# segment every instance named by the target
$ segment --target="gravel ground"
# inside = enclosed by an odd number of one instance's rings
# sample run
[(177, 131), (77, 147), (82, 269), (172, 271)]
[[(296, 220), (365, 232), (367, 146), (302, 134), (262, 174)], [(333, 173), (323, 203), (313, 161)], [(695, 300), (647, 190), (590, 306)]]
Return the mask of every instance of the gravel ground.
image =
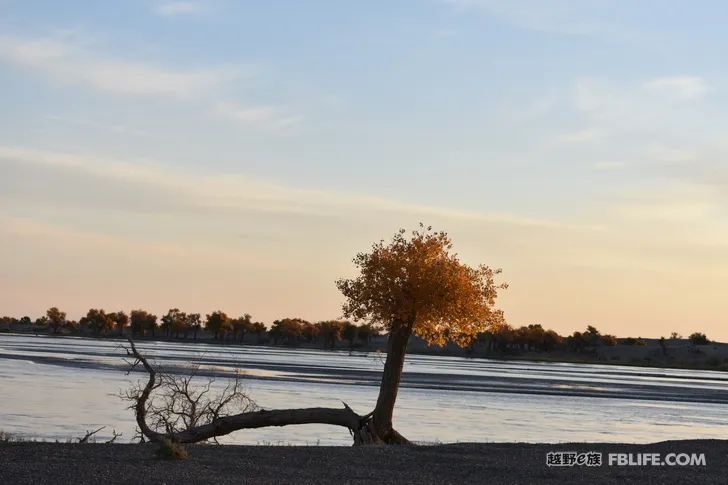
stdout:
[[(0, 484), (171, 484), (294, 483), (298, 484), (319, 483), (341, 484), (348, 483), (505, 483), (510, 484), (553, 483), (620, 483), (689, 484), (728, 483), (728, 441), (699, 440), (695, 441), (675, 441), (646, 445), (602, 444), (458, 444), (430, 446), (384, 447), (289, 447), (196, 445), (188, 448), (190, 457), (183, 461), (164, 461), (154, 457), (155, 445), (105, 444), (0, 443)], [(706, 466), (608, 466), (608, 453), (660, 453), (663, 458), (669, 453), (705, 453)], [(546, 467), (546, 453), (550, 451), (601, 452), (604, 464), (596, 467)]]

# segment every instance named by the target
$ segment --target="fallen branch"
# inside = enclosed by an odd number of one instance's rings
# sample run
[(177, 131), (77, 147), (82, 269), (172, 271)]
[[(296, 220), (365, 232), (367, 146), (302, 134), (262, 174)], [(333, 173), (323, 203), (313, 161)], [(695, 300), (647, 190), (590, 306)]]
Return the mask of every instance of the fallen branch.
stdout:
[(93, 431), (88, 431), (87, 429), (85, 436), (81, 438), (77, 438), (79, 443), (88, 443), (90, 437), (91, 437), (100, 431), (106, 428), (103, 426)]
[[(381, 443), (370, 427), (371, 413), (363, 416), (356, 413), (345, 402), (343, 408), (309, 408), (274, 410), (258, 410), (223, 416), (219, 411), (238, 394), (237, 384), (231, 394), (224, 394), (217, 400), (212, 402), (218, 404), (213, 414), (205, 414), (209, 422), (202, 424), (196, 424), (205, 409), (211, 409), (209, 404), (201, 404), (201, 398), (209, 389), (209, 385), (201, 391), (195, 394), (188, 388), (191, 378), (169, 379), (162, 379), (151, 364), (137, 349), (132, 339), (129, 337), (130, 348), (126, 349), (128, 355), (136, 360), (131, 364), (132, 369), (140, 363), (149, 375), (145, 387), (128, 391), (124, 398), (132, 402), (130, 407), (134, 410), (140, 433), (150, 441), (161, 442), (166, 439), (178, 443), (192, 443), (209, 440), (243, 429), (302, 424), (326, 424), (344, 427), (349, 430), (356, 444)], [(149, 404), (153, 391), (165, 386), (170, 387), (166, 395), (169, 399), (160, 409)], [(155, 416), (155, 426), (150, 426), (147, 419), (150, 408)], [(184, 406), (179, 406), (179, 399), (183, 400)], [(181, 422), (182, 429), (177, 429)]]

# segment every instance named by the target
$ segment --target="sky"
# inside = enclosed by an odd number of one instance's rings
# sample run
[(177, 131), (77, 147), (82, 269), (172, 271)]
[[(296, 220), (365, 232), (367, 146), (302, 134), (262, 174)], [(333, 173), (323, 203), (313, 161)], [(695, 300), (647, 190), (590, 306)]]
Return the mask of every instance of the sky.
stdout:
[(263, 322), (294, 316), (315, 320), (341, 317), (342, 298), (333, 281), (356, 274), (351, 257), (401, 228), (414, 228), (421, 222), (449, 232), (462, 261), (504, 269), (500, 280), (509, 284), (498, 300), (512, 326), (538, 323), (566, 334), (593, 324), (604, 333), (649, 337), (703, 331), (712, 339), (728, 341), (728, 130), (727, 4), (723, 2), (566, 0), (209, 1), (132, 0), (121, 2), (0, 0), (0, 314), (37, 316), (56, 305), (77, 319), (89, 308), (165, 311), (249, 313)]

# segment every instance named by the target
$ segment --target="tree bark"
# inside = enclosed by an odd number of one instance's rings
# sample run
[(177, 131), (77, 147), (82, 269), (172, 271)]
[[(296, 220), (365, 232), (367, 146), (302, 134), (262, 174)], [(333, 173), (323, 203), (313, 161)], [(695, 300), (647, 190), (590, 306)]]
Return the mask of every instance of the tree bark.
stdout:
[(199, 426), (173, 434), (167, 438), (182, 443), (193, 443), (228, 434), (237, 430), (258, 428), (272, 426), (283, 426), (301, 424), (325, 424), (346, 427), (353, 432), (358, 430), (361, 425), (362, 417), (357, 414), (347, 405), (343, 408), (307, 408), (276, 410), (265, 410), (250, 412), (219, 418), (208, 424)]
[(380, 390), (372, 421), (373, 431), (382, 442), (390, 444), (405, 444), (409, 441), (401, 435), (392, 426), (394, 408), (400, 383), (407, 346), (411, 333), (412, 325), (402, 324), (395, 324), (388, 337), (387, 350), (387, 356), (380, 386)]

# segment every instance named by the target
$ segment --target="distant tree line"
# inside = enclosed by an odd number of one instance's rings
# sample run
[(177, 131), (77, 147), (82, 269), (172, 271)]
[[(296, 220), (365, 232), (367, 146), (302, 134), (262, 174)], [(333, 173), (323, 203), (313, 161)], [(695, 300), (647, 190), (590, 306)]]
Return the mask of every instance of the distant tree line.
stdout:
[[(590, 325), (583, 331), (576, 331), (565, 337), (550, 329), (545, 329), (539, 324), (517, 327), (513, 327), (507, 324), (501, 324), (490, 330), (479, 335), (478, 342), (484, 343), (487, 351), (513, 352), (566, 350), (574, 352), (579, 352), (592, 350), (598, 347), (609, 347), (618, 345), (635, 346), (646, 346), (646, 341), (640, 337), (631, 337), (619, 338), (610, 334), (603, 334), (595, 327)], [(711, 342), (704, 333), (695, 332), (687, 338), (692, 345), (706, 345)], [(670, 338), (674, 340), (683, 338), (673, 331)], [(666, 341), (663, 336), (658, 342), (665, 349)]]
[(577, 352), (600, 346), (616, 346), (619, 341), (614, 335), (602, 334), (593, 326), (589, 325), (584, 332), (576, 331), (571, 335), (565, 337), (550, 329), (545, 329), (539, 324), (533, 324), (516, 328), (507, 324), (503, 324), (492, 330), (481, 335), (479, 340), (485, 342), (488, 351), (493, 350), (506, 351), (543, 351), (547, 352), (557, 349), (566, 349)]
[(0, 318), (0, 326), (25, 325), (46, 328), (53, 334), (74, 333), (108, 337), (128, 335), (135, 337), (196, 339), (203, 329), (215, 340), (232, 343), (245, 341), (246, 335), (253, 335), (258, 343), (267, 340), (276, 345), (295, 345), (301, 343), (320, 344), (325, 348), (335, 348), (338, 343), (344, 341), (351, 347), (369, 344), (372, 338), (379, 335), (379, 331), (370, 324), (354, 324), (348, 321), (331, 320), (312, 323), (300, 318), (286, 318), (274, 321), (269, 330), (263, 322), (256, 321), (247, 313), (234, 319), (222, 311), (215, 311), (202, 317), (200, 313), (186, 313), (174, 307), (161, 317), (143, 310), (132, 310), (128, 315), (124, 311), (108, 312), (102, 309), (91, 308), (79, 321), (68, 319), (66, 313), (55, 307), (48, 309), (45, 315), (34, 320), (26, 316), (19, 319), (7, 316)]
[[(342, 341), (350, 348), (369, 345), (372, 338), (380, 335), (380, 330), (371, 324), (355, 324), (348, 321), (333, 320), (310, 322), (300, 318), (285, 318), (273, 321), (269, 330), (263, 322), (256, 321), (247, 313), (234, 319), (222, 311), (215, 311), (202, 317), (200, 313), (186, 313), (174, 307), (161, 317), (143, 310), (133, 310), (127, 315), (124, 311), (108, 312), (102, 309), (89, 309), (86, 315), (77, 321), (67, 319), (66, 313), (53, 306), (41, 317), (34, 320), (27, 316), (18, 319), (6, 316), (0, 318), (0, 328), (15, 325), (42, 327), (54, 334), (65, 332), (98, 336), (117, 336), (130, 335), (134, 337), (155, 338), (159, 337), (197, 340), (200, 332), (204, 331), (215, 340), (229, 343), (244, 342), (247, 336), (253, 336), (256, 343), (268, 342), (277, 345), (297, 345), (303, 343), (333, 349)], [(642, 346), (646, 345), (645, 339), (632, 337), (620, 338), (610, 334), (603, 334), (591, 324), (583, 331), (576, 331), (566, 337), (539, 324), (516, 327), (501, 322), (488, 331), (479, 334), (470, 347), (471, 351), (478, 344), (485, 347), (486, 352), (516, 353), (532, 351), (550, 352), (556, 350), (579, 352), (592, 350), (598, 347), (619, 345)], [(706, 345), (711, 342), (704, 333), (694, 332), (687, 339), (694, 345)], [(676, 332), (670, 334), (672, 340), (683, 338)], [(664, 351), (666, 341), (663, 336), (659, 342)]]

